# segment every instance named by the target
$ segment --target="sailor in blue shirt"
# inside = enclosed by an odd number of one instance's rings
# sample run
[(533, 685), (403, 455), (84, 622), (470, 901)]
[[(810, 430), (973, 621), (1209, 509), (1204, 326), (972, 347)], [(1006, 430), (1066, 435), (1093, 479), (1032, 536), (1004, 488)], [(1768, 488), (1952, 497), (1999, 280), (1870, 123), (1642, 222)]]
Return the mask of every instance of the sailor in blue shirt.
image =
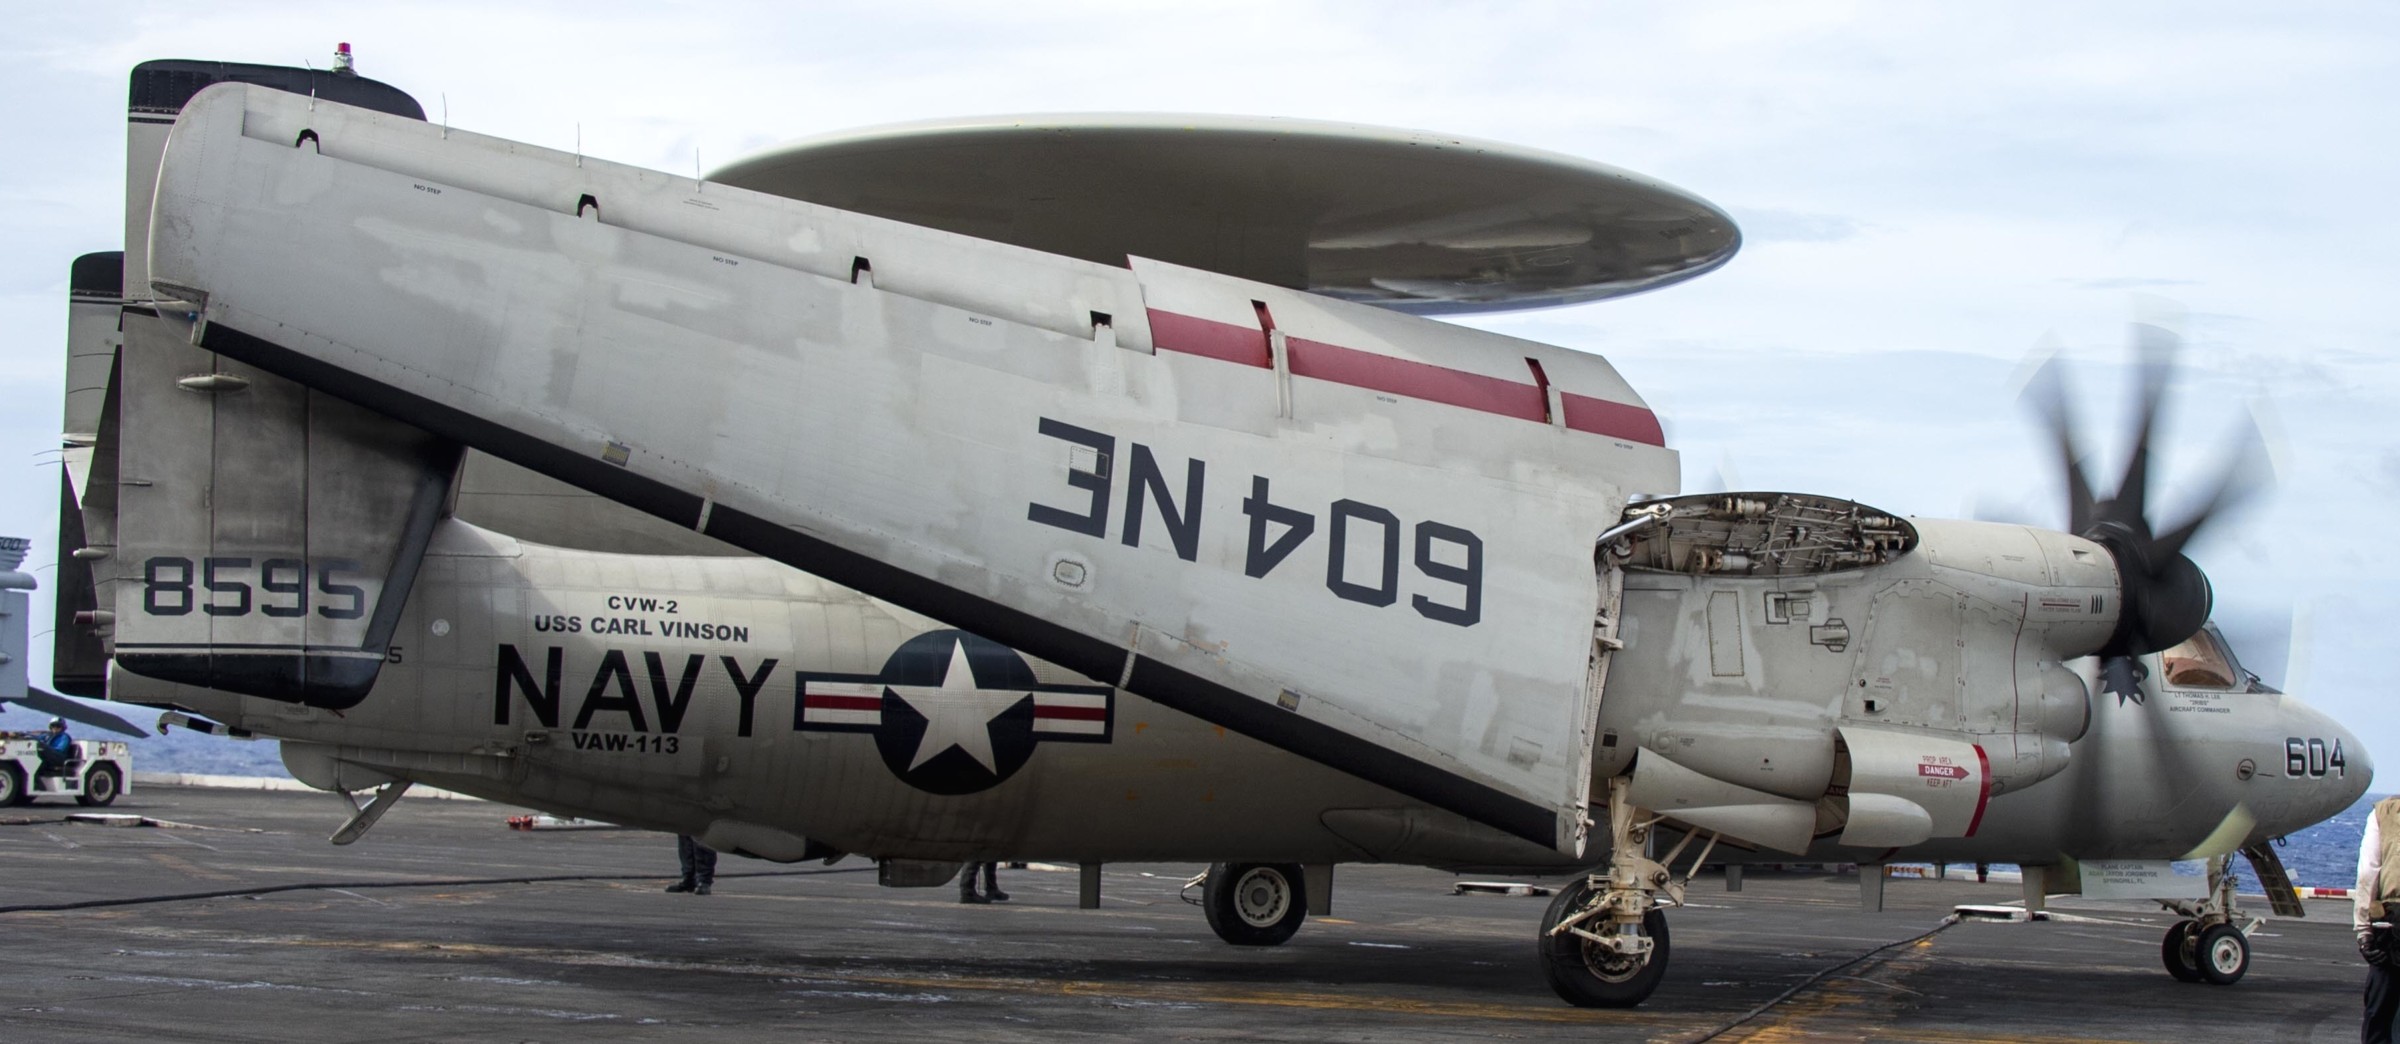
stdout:
[(74, 742), (63, 719), (53, 718), (49, 723), (47, 734), (38, 740), (38, 754), (41, 771), (53, 771), (63, 769), (74, 756)]

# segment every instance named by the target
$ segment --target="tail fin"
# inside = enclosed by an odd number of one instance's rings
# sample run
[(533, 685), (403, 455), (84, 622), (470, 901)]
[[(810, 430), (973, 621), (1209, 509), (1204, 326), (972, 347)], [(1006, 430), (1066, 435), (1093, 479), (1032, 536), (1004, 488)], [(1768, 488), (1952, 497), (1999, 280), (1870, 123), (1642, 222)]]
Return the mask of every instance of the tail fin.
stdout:
[[(149, 205), (168, 126), (185, 101), (210, 83), (235, 79), (422, 119), (422, 109), (403, 93), (375, 81), (302, 69), (196, 62), (149, 62), (135, 68), (129, 94), (127, 247), (122, 260), (121, 342), (92, 438), (93, 462), (108, 445), (116, 468), (114, 502), (99, 510), (91, 487), (101, 480), (96, 462), (77, 501), (82, 543), (60, 559), (88, 562), (94, 609), (107, 606), (106, 650), (123, 669), (158, 679), (332, 709), (352, 707), (365, 697), (384, 663), (422, 555), (447, 505), (463, 451), (416, 428), (193, 347), (190, 309), (151, 288), (146, 269)], [(70, 425), (79, 392), (70, 380)]]
[(55, 581), (57, 586), (53, 630), (53, 682), (62, 692), (95, 698), (104, 696), (111, 630), (101, 606), (112, 603), (113, 593), (101, 590), (92, 564), (114, 546), (117, 475), (117, 369), (123, 269), (121, 252), (83, 254), (71, 268), (62, 468)]

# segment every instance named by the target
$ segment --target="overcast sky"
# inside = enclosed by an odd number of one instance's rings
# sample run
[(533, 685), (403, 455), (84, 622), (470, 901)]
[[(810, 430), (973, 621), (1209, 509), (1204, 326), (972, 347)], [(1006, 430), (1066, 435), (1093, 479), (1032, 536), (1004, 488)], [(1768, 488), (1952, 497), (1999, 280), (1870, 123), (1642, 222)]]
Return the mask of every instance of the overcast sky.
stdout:
[(2281, 483), (2197, 546), (2247, 658), (2281, 674), (2283, 618), (2303, 620), (2294, 684), (2389, 757), (2400, 758), (2383, 629), (2400, 617), (2399, 568), (2381, 552), (2400, 509), (2400, 443), (2389, 431), (2400, 392), (2392, 298), (2399, 275), (2400, 7), (2385, 3), (1639, 4), (963, 3), (861, 13), (859, 5), (419, 2), (380, 9), (282, 0), (273, 3), (17, 5), (0, 48), (0, 147), (0, 432), (20, 463), (0, 469), (0, 532), (35, 537), (37, 576), (50, 580), (67, 265), (77, 253), (120, 248), (126, 72), (153, 57), (325, 65), (337, 40), (353, 42), (362, 72), (408, 91), (454, 125), (605, 158), (683, 173), (794, 137), (883, 122), (1002, 112), (1141, 110), (1296, 116), (1421, 128), (1545, 148), (1630, 168), (1701, 194), (1733, 213), (1748, 241), (1731, 265), (1694, 283), (1627, 300), (1477, 320), (1478, 325), (1608, 356), (1663, 415), (1692, 487), (1718, 482), (1848, 496), (1897, 513), (1954, 516), (1984, 509), (2057, 523), (2058, 481), (2014, 396), (2028, 350), (2051, 335), (2074, 365), (2103, 470), (2111, 470), (2124, 403), (2124, 324), (2138, 309), (2183, 309), (2189, 339), (2166, 461), (2168, 494), (2192, 490), (2238, 422), (2258, 408), (2272, 434)]

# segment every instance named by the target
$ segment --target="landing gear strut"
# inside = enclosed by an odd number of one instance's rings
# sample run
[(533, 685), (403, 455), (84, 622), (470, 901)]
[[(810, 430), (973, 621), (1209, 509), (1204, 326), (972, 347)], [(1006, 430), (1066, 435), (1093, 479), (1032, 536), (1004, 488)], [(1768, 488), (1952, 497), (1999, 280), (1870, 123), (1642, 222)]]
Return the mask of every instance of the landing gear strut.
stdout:
[(1590, 874), (1562, 889), (1545, 914), (1537, 944), (1547, 979), (1561, 998), (1578, 1007), (1631, 1007), (1646, 999), (1663, 979), (1671, 948), (1664, 907), (1681, 906), (1686, 888), (1717, 842), (1713, 832), (1682, 877), (1669, 870), (1695, 836), (1689, 834), (1659, 861), (1646, 855), (1651, 829), (1658, 821), (1626, 800), (1629, 779), (1620, 777), (1609, 780), (1610, 861), (1605, 873)]
[(2168, 929), (2161, 946), (2162, 962), (2169, 973), (2180, 981), (2230, 985), (2245, 976), (2251, 956), (2246, 936), (2263, 922), (2242, 913), (2235, 905), (2235, 882), (2231, 870), (2231, 855), (2215, 857), (2208, 861), (2209, 896), (2201, 900), (2159, 900), (2162, 906), (2184, 917)]

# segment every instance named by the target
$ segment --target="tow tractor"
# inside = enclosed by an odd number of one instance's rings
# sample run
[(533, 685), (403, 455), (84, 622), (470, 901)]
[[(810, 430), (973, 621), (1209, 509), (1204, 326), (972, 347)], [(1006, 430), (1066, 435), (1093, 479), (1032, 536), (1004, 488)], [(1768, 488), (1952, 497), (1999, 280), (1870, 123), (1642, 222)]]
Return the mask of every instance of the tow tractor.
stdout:
[[(53, 771), (44, 771), (38, 749), (43, 733), (0, 730), (0, 807), (20, 805), (43, 796), (72, 797), (85, 806), (107, 806), (125, 791), (131, 778), (130, 745), (120, 740), (75, 740), (72, 757)], [(37, 585), (33, 576), (19, 570), (32, 543), (25, 538), (0, 536), (0, 709), (16, 704), (33, 711), (132, 736), (143, 736), (143, 731), (113, 714), (69, 698), (31, 687), (27, 674), (31, 593)]]
[(73, 757), (54, 771), (43, 771), (38, 751), (39, 732), (0, 732), (0, 806), (23, 805), (41, 797), (73, 797), (80, 805), (107, 806), (128, 790), (131, 774), (130, 745), (118, 740), (75, 740)]

